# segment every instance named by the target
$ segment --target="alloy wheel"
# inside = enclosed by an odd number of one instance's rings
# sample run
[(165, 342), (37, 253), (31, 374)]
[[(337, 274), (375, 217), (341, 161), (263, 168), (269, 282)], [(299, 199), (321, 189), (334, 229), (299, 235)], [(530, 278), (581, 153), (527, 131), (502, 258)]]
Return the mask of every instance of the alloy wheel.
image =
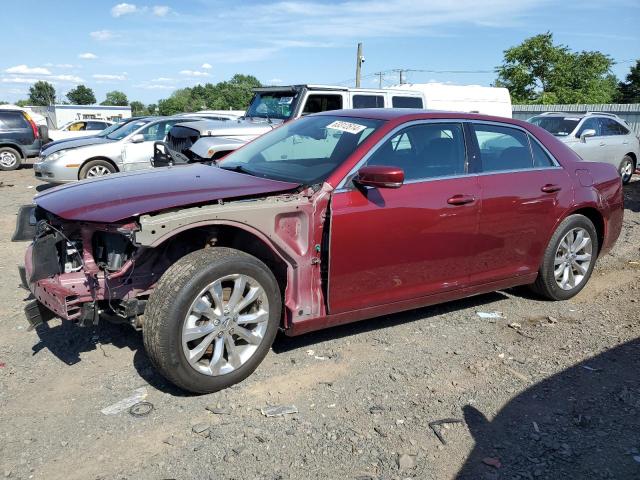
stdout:
[(633, 174), (633, 165), (632, 161), (627, 159), (623, 163), (620, 169), (620, 173), (623, 183), (627, 183), (631, 178)]
[(263, 286), (249, 275), (235, 274), (223, 277), (211, 283), (200, 292), (192, 303), (184, 321), (181, 340), (184, 354), (190, 366), (197, 371), (206, 375), (215, 376), (227, 374), (241, 367), (252, 357), (263, 340), (268, 327), (269, 311), (268, 299)]
[(588, 231), (583, 228), (573, 228), (566, 233), (558, 245), (555, 256), (554, 267), (554, 275), (557, 285), (564, 290), (572, 290), (582, 283), (589, 269), (592, 259), (592, 253), (593, 245), (591, 237)]
[(18, 160), (15, 154), (12, 153), (7, 151), (3, 151), (5, 152), (0, 152), (0, 165), (1, 165), (6, 168), (10, 168), (14, 167)]
[(88, 178), (99, 177), (103, 176), (108, 175), (112, 172), (106, 167), (102, 165), (95, 165), (88, 170), (87, 173), (86, 177)]

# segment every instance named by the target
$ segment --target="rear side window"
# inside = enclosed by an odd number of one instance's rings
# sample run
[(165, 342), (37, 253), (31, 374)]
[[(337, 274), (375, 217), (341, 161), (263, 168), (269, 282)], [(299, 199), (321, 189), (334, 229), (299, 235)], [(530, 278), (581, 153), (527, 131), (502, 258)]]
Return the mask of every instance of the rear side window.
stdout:
[(353, 108), (359, 109), (360, 108), (384, 108), (384, 97), (381, 95), (353, 95), (352, 100)]
[(89, 121), (87, 124), (86, 130), (102, 130), (106, 128), (107, 126), (104, 122)]
[(426, 123), (408, 127), (403, 129), (387, 140), (374, 152), (367, 162), (367, 165), (382, 165), (399, 167), (403, 169), (406, 180), (419, 180), (458, 175), (464, 174), (466, 161), (464, 136), (461, 124), (437, 123)]
[(303, 115), (341, 109), (343, 108), (343, 101), (341, 95), (329, 94), (313, 94), (308, 96), (302, 114)]
[(16, 129), (29, 128), (29, 124), (22, 113), (19, 111), (4, 111), (0, 113), (0, 129)]
[(606, 118), (600, 118), (601, 128), (603, 137), (604, 136), (621, 135), (625, 135), (629, 133), (627, 129), (621, 125), (621, 124), (614, 120)]
[(473, 127), (480, 151), (480, 158), (483, 172), (491, 172), (517, 170), (532, 168), (533, 161), (527, 135), (523, 132), (513, 128), (490, 125), (474, 125)]
[(392, 108), (415, 108), (422, 109), (423, 105), (422, 98), (416, 97), (392, 96)]

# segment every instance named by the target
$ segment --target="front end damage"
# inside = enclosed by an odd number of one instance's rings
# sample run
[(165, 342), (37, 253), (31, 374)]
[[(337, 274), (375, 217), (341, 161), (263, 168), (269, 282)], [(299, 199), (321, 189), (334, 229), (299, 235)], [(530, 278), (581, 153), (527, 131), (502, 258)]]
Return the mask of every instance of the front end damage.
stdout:
[(262, 198), (247, 199), (176, 209), (142, 215), (116, 223), (103, 224), (94, 222), (68, 221), (36, 206), (25, 207), (20, 211), (14, 241), (33, 239), (25, 254), (25, 266), (21, 273), (25, 285), (35, 298), (24, 310), (30, 325), (35, 326), (55, 316), (85, 326), (96, 324), (100, 318), (129, 323), (138, 329), (142, 326), (146, 302), (163, 273), (180, 258), (195, 250), (220, 246), (232, 247), (257, 256), (273, 269), (283, 288), (285, 312), (283, 323), (285, 329), (297, 320), (305, 320), (326, 314), (322, 284), (321, 266), (323, 225), (329, 197), (327, 187), (321, 190)]

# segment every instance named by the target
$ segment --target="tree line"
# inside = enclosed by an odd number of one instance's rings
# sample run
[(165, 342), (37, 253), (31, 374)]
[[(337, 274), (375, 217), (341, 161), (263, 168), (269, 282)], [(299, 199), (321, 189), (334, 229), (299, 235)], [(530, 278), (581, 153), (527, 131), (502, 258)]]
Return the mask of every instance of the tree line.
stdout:
[[(615, 63), (611, 57), (598, 51), (572, 51), (568, 46), (554, 43), (552, 32), (547, 32), (524, 40), (521, 44), (505, 50), (503, 62), (496, 69), (497, 78), (493, 85), (509, 88), (513, 104), (557, 104), (640, 103), (640, 58), (631, 68), (624, 81), (619, 81), (610, 71)], [(253, 75), (236, 74), (229, 80), (214, 84), (210, 83), (175, 90), (168, 98), (159, 100), (157, 104), (145, 104), (139, 101), (130, 101), (124, 92), (115, 90), (107, 93), (101, 105), (131, 106), (133, 115), (165, 115), (209, 109), (216, 110), (245, 110), (252, 96), (252, 89), (262, 85)], [(45, 81), (38, 81), (29, 89), (29, 98), (15, 103), (19, 105), (50, 105), (56, 102), (56, 92), (53, 85)], [(90, 105), (98, 103), (93, 90), (85, 85), (79, 85), (67, 92), (65, 102), (81, 105)]]

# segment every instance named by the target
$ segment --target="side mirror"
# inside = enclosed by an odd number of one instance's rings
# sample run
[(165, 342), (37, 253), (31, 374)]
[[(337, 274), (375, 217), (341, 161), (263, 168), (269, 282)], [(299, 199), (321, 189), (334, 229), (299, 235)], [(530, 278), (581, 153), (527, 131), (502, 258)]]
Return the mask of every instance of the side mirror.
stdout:
[(581, 133), (580, 138), (580, 139), (582, 142), (586, 142), (586, 138), (596, 136), (596, 130), (594, 129), (586, 129)]
[(141, 143), (145, 141), (144, 135), (142, 134), (136, 134), (131, 137), (131, 143)]
[(399, 188), (404, 183), (404, 172), (400, 167), (386, 166), (365, 166), (360, 169), (353, 180), (357, 185), (381, 188)]

